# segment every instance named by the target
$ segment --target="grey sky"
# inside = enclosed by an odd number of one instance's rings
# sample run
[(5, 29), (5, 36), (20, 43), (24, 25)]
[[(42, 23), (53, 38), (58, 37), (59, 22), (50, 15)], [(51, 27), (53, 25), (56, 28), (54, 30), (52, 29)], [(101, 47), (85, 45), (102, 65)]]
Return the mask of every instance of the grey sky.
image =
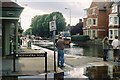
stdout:
[(69, 11), (66, 11), (65, 8), (70, 8), (71, 10), (71, 16), (74, 17), (82, 17), (84, 13), (84, 10), (83, 9), (87, 8), (91, 5), (90, 4), (89, 2), (84, 3), (80, 2), (23, 2), (20, 4), (25, 5), (26, 5), (35, 9), (41, 10), (47, 12), (49, 12), (54, 11), (52, 12), (57, 11), (64, 13), (65, 15), (69, 15)]
[[(17, 1), (17, 3), (18, 3), (25, 7), (21, 15), (21, 20), (22, 28), (26, 30), (26, 29), (30, 27), (31, 21), (31, 20), (35, 15), (50, 14), (50, 13), (58, 11), (62, 13), (66, 20), (67, 24), (69, 24), (70, 20), (69, 22), (70, 18), (70, 14), (68, 9), (66, 10), (65, 8), (69, 8), (71, 11), (71, 25), (76, 25), (78, 22), (80, 18), (84, 18), (85, 14), (84, 13), (84, 9), (89, 8), (91, 4), (92, 0), (14, 0), (12, 1)], [(99, 2), (104, 1), (106, 0), (93, 0)], [(120, 1), (118, 0), (113, 0), (116, 1)], [(10, 0), (5, 0), (8, 1)]]
[[(16, 1), (25, 7), (26, 6), (33, 9), (40, 11), (45, 12), (49, 14), (53, 12), (54, 12), (58, 11), (62, 13), (66, 20), (67, 24), (69, 24), (70, 16), (69, 10), (70, 11), (71, 9), (71, 25), (76, 25), (79, 21), (79, 19), (84, 17), (84, 9), (89, 8), (90, 4), (91, 4), (92, 0), (63, 0), (65, 1), (61, 0), (56, 0), (58, 1), (52, 0), (47, 1), (49, 0), (31, 0), (33, 1), (29, 0), (18, 0)], [(27, 16), (32, 14), (33, 15), (32, 13), (34, 13), (34, 11), (28, 10), (32, 12), (28, 12), (27, 9), (25, 13), (25, 11), (23, 11), (22, 15), (21, 19), (22, 17), (22, 26), (23, 26), (25, 27), (22, 28), (27, 29), (30, 24), (30, 18), (31, 17)], [(29, 21), (27, 21), (27, 18), (29, 18)], [(69, 8), (70, 9), (65, 9), (65, 8)], [(38, 13), (35, 14), (37, 15), (40, 13), (36, 14)], [(43, 13), (39, 14), (42, 15), (42, 14)], [(32, 16), (34, 17), (36, 15)], [(27, 24), (28, 22), (29, 24), (29, 25)], [(25, 26), (26, 24), (28, 26)]]

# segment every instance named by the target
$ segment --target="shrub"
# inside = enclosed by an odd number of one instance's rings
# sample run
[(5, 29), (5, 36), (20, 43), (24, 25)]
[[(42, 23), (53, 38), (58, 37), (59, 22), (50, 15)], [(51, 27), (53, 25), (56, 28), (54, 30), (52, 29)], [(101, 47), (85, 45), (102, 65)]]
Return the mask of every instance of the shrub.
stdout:
[(71, 38), (72, 41), (84, 41), (82, 42), (90, 40), (90, 37), (86, 35), (72, 35)]

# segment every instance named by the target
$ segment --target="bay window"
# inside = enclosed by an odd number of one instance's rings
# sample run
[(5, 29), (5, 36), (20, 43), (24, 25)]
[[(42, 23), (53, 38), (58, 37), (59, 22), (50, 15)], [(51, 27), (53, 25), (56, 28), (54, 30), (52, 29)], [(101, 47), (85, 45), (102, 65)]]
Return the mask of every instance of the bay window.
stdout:
[(118, 24), (118, 17), (114, 17), (114, 24)]
[(87, 24), (89, 26), (97, 26), (97, 18), (91, 18), (86, 21), (88, 21)]
[(119, 34), (119, 29), (115, 28), (117, 29), (109, 29), (109, 39), (112, 40), (116, 37), (114, 36), (118, 36)]
[(109, 26), (112, 25), (118, 25), (119, 27), (119, 17), (116, 15), (110, 15), (109, 18)]

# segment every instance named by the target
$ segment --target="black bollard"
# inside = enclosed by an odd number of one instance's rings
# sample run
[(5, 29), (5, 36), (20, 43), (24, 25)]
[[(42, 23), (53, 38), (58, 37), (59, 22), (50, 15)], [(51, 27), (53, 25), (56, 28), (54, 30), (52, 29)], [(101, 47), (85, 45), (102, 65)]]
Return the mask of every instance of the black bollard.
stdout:
[(16, 70), (15, 61), (16, 55), (16, 51), (14, 51), (13, 56), (13, 72), (17, 71)]

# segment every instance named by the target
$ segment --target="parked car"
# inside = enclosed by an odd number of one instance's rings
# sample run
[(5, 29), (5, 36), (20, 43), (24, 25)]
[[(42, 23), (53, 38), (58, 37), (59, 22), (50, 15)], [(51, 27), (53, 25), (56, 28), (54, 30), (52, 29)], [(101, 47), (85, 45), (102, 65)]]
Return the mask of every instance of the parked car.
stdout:
[(63, 38), (65, 42), (65, 45), (69, 45), (71, 42), (71, 36), (69, 31), (64, 31), (60, 33), (60, 34)]

